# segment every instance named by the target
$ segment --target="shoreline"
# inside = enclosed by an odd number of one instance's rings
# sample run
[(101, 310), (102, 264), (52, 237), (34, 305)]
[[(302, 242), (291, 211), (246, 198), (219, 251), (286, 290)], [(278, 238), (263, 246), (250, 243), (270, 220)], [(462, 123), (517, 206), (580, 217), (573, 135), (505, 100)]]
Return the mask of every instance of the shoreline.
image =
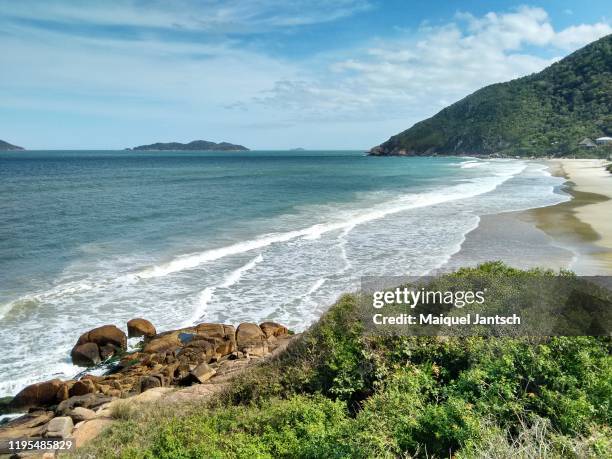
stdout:
[(460, 266), (473, 265), (492, 260), (500, 260), (522, 269), (541, 267), (555, 270), (568, 269), (580, 275), (612, 275), (612, 218), (612, 174), (605, 170), (606, 160), (586, 159), (556, 159), (547, 161), (552, 176), (565, 177), (564, 191), (571, 196), (571, 200), (550, 206), (480, 216), (479, 225), (466, 235), (460, 250), (448, 260), (442, 269), (455, 269)]

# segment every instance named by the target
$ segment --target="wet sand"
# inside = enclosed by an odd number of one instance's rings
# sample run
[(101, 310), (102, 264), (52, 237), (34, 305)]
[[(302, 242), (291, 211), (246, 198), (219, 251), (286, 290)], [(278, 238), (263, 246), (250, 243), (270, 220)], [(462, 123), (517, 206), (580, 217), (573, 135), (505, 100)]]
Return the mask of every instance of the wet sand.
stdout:
[(607, 161), (563, 159), (549, 161), (550, 170), (553, 175), (562, 176), (567, 179), (564, 191), (572, 196), (571, 200), (557, 205), (523, 211), (483, 216), (478, 227), (467, 235), (460, 251), (452, 257), (443, 269), (453, 269), (460, 266), (472, 265), (492, 260), (501, 260), (510, 265), (520, 268), (542, 267), (554, 269), (570, 269), (581, 275), (612, 275), (612, 175), (603, 168)]

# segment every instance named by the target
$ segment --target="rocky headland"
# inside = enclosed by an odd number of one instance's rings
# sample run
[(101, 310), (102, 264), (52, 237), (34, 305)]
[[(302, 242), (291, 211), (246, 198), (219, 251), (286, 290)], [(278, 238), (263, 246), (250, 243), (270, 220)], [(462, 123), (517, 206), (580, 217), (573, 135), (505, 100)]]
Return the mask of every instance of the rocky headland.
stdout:
[(25, 150), (24, 148), (19, 146), (13, 145), (5, 141), (1, 140), (0, 141), (0, 151), (21, 151)]

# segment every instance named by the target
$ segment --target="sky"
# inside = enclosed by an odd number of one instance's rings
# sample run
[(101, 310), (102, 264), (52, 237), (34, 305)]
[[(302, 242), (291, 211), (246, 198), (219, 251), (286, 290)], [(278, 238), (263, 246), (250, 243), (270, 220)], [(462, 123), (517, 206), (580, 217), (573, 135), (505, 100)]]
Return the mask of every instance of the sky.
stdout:
[(330, 0), (117, 0), (105, 2), (69, 0), (0, 0), (0, 139), (31, 149), (120, 149), (154, 142), (203, 140), (236, 142), (252, 149), (369, 149), (483, 86), (536, 72), (592, 41), (612, 33), (610, 0), (516, 2), (512, 1)]

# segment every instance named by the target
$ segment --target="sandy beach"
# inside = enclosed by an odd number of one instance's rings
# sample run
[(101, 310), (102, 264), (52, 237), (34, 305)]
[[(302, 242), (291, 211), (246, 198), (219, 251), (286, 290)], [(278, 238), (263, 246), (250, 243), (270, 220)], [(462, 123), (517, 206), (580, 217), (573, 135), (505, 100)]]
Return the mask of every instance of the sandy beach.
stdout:
[(459, 252), (454, 255), (443, 269), (452, 269), (465, 265), (472, 265), (491, 260), (501, 260), (513, 266), (521, 268), (541, 267), (555, 269), (570, 269), (581, 275), (612, 275), (612, 176), (604, 167), (607, 161), (592, 159), (560, 159), (548, 161), (551, 174), (567, 178), (564, 191), (572, 196), (571, 200), (560, 204), (517, 212), (512, 212), (482, 216), (477, 228), (468, 234)]

